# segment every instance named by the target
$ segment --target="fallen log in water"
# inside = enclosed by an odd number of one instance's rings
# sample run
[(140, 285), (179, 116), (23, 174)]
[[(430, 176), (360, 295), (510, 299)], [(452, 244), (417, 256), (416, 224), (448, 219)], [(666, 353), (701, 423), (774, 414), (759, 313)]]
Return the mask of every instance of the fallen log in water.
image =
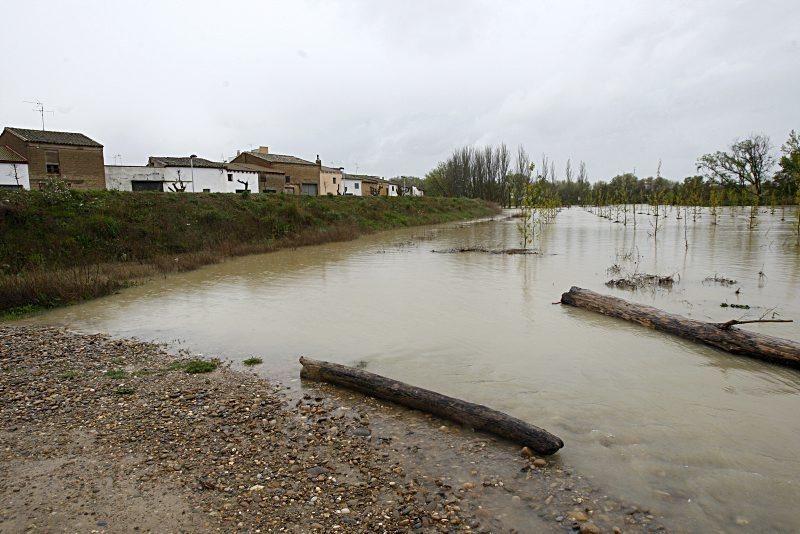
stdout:
[(301, 357), (299, 361), (302, 365), (301, 378), (323, 381), (355, 390), (363, 393), (445, 418), (468, 426), (478, 430), (494, 434), (526, 446), (543, 456), (553, 454), (563, 447), (563, 440), (545, 430), (488, 407), (454, 398), (365, 371), (333, 363)]
[[(723, 323), (713, 323), (700, 321), (669, 313), (650, 306), (634, 303), (615, 297), (602, 295), (587, 289), (572, 287), (570, 291), (562, 294), (561, 303), (591, 310), (602, 314), (627, 320), (655, 329), (707, 344), (734, 354), (757, 358), (793, 367), (800, 368), (800, 343), (785, 339), (739, 329), (731, 327), (744, 321), (730, 321)], [(756, 321), (760, 322), (777, 322), (775, 321)]]
[(489, 249), (481, 247), (465, 247), (463, 248), (456, 248), (440, 250), (431, 250), (432, 253), (446, 254), (467, 253), (472, 253), (474, 252), (497, 255), (539, 255), (538, 251), (532, 249), (522, 248), (498, 249)]

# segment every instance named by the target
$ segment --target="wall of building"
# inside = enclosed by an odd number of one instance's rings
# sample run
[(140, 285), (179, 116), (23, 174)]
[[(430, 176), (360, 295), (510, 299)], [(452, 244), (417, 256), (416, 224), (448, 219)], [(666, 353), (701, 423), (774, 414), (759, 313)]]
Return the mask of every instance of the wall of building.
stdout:
[(362, 184), (360, 180), (349, 180), (351, 179), (343, 179), (343, 184), (342, 193), (343, 195), (362, 196)]
[(388, 184), (383, 184), (385, 187), (387, 196), (398, 196), (398, 187), (396, 184), (386, 183)]
[[(223, 192), (237, 192), (245, 189), (245, 185), (237, 181), (240, 180), (247, 182), (247, 186), (252, 193), (257, 193), (260, 191), (258, 173), (247, 171), (225, 170), (223, 186)], [(230, 174), (232, 176), (232, 180), (228, 180)]]
[(342, 171), (327, 171), (320, 168), (320, 195), (326, 195), (330, 194), (333, 195), (342, 194), (344, 189), (343, 184)]
[(224, 173), (224, 169), (218, 168), (202, 168), (196, 167), (193, 169), (189, 166), (185, 167), (163, 167), (165, 179), (165, 190), (169, 190), (169, 186), (178, 185), (181, 181), (186, 187), (185, 192), (202, 192), (207, 189), (211, 192), (223, 192), (228, 186), (222, 183), (226, 180)]
[(30, 190), (30, 183), (28, 169), (28, 165), (24, 163), (0, 163), (0, 186), (14, 186), (19, 185), (26, 190)]
[[(297, 195), (302, 191), (302, 184), (316, 184), (318, 189), (318, 194), (322, 194), (323, 188), (320, 178), (320, 167), (314, 164), (302, 164), (280, 163), (267, 162), (244, 151), (231, 161), (234, 163), (246, 163), (263, 167), (266, 169), (279, 170), (289, 177), (289, 184)], [(335, 188), (331, 192), (335, 194)], [(332, 182), (328, 187), (332, 186)]]
[(131, 181), (149, 181), (162, 182), (165, 180), (164, 175), (164, 169), (145, 166), (125, 166), (105, 165), (105, 178), (106, 188), (110, 190), (128, 191), (132, 190)]
[(384, 184), (379, 182), (372, 182), (364, 180), (362, 183), (362, 196), (387, 196), (388, 192)]
[(285, 175), (281, 173), (267, 172), (259, 173), (259, 183), (260, 191), (274, 193), (299, 194), (294, 185), (286, 183)]
[[(164, 192), (174, 191), (178, 184), (178, 171), (180, 171), (180, 179), (186, 187), (185, 192), (202, 192), (206, 189), (214, 193), (227, 192), (234, 193), (245, 188), (238, 180), (247, 181), (251, 192), (255, 193), (260, 191), (256, 172), (230, 171), (222, 169), (194, 168), (194, 189), (192, 185), (192, 167), (171, 167), (129, 166), (105, 166), (106, 178), (106, 188), (124, 191), (132, 191), (131, 181), (149, 181), (164, 182)], [(228, 181), (228, 173), (232, 174), (232, 180)]]
[(105, 189), (105, 173), (103, 153), (103, 147), (79, 147), (73, 146), (30, 143), (23, 141), (8, 131), (0, 135), (0, 144), (7, 145), (24, 157), (28, 162), (28, 170), (30, 183), (32, 188), (38, 188), (51, 176), (46, 173), (45, 151), (58, 151), (60, 173), (57, 177), (68, 182), (73, 189)]

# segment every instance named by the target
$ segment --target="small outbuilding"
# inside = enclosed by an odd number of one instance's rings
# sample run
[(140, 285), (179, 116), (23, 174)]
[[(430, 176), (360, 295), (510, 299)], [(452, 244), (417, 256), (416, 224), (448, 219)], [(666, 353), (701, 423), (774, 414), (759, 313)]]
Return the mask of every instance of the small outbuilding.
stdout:
[(0, 189), (21, 189), (30, 190), (30, 183), (28, 169), (28, 164), (25, 158), (9, 147), (5, 146), (0, 146)]

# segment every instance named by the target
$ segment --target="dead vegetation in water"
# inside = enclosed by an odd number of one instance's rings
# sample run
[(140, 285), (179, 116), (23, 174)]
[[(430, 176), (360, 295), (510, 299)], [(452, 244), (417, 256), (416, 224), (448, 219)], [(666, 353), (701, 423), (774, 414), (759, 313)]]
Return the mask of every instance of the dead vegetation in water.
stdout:
[(720, 276), (716, 274), (712, 277), (708, 277), (703, 280), (704, 283), (714, 283), (719, 284), (725, 286), (732, 286), (738, 283), (736, 280)]
[(668, 289), (672, 288), (674, 284), (679, 282), (680, 278), (677, 274), (663, 276), (659, 275), (640, 273), (636, 273), (616, 279), (612, 279), (606, 282), (606, 286), (626, 290), (634, 290), (646, 288), (661, 288)]
[(462, 248), (457, 248), (438, 250), (431, 250), (432, 253), (443, 254), (472, 253), (481, 253), (497, 255), (536, 255), (540, 254), (539, 251), (532, 249), (520, 248), (498, 249), (489, 249), (481, 247), (464, 247)]

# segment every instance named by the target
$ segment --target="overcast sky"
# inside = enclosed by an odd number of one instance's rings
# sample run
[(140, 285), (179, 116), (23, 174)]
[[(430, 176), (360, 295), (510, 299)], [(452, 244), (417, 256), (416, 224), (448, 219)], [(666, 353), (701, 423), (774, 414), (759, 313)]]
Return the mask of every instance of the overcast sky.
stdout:
[(635, 169), (640, 176), (653, 175), (660, 157), (664, 176), (678, 179), (693, 173), (696, 156), (718, 149), (751, 132), (768, 134), (779, 146), (792, 128), (800, 130), (800, 0), (720, 1), (429, 1), (298, 2), (31, 1), (4, 3), (0, 47), (0, 123), (11, 126), (40, 128), (40, 118), (25, 101), (39, 99), (55, 112), (45, 117), (48, 129), (82, 132), (104, 144), (107, 164), (118, 154), (125, 164), (144, 164), (149, 155), (189, 155), (218, 159), (260, 145), (313, 160), (318, 153), (325, 164), (378, 175), (422, 175), (459, 145), (478, 143), (523, 144), (537, 161), (543, 151), (556, 161), (561, 174), (567, 158), (586, 161), (592, 181)]

